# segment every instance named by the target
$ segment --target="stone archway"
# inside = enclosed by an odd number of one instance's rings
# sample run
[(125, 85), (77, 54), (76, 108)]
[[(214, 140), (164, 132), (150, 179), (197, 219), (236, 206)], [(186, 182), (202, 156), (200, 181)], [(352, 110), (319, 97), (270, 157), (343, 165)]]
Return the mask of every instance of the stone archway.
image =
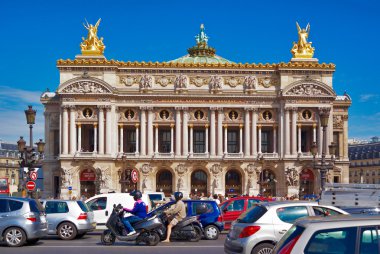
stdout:
[(260, 174), (259, 184), (260, 186), (260, 194), (261, 194), (267, 197), (269, 196), (273, 197), (277, 195), (276, 189), (277, 181), (275, 173), (272, 170), (268, 169), (264, 169)]
[(208, 193), (208, 178), (207, 174), (204, 170), (198, 169), (199, 170), (194, 170), (191, 175), (191, 193), (198, 194), (199, 194), (203, 193), (205, 197)]
[(164, 192), (165, 196), (171, 196), (171, 195), (173, 192), (173, 175), (171, 171), (167, 169), (162, 169), (156, 173), (156, 191), (160, 192)]
[(299, 197), (303, 199), (309, 199), (313, 198), (315, 185), (315, 178), (314, 174), (312, 170), (307, 168), (304, 168), (300, 173), (299, 177), (300, 181), (299, 186)]
[(97, 193), (97, 175), (95, 170), (88, 168), (87, 169), (83, 169), (79, 174), (80, 186), (80, 194), (86, 196), (86, 198), (89, 198), (96, 195)]
[(242, 179), (242, 175), (239, 170), (233, 169), (231, 169), (227, 171), (225, 175), (225, 196), (227, 197), (231, 197), (239, 195), (243, 194), (242, 193), (242, 183), (243, 183)]

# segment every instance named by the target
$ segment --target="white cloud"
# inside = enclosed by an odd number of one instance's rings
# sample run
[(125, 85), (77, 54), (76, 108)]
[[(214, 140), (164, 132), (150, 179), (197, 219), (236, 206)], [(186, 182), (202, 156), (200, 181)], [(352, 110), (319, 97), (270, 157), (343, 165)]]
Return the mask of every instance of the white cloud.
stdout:
[(360, 97), (359, 101), (362, 102), (367, 102), (371, 100), (373, 100), (379, 98), (379, 95), (377, 94), (361, 94)]
[(38, 91), (32, 91), (13, 88), (6, 86), (0, 86), (0, 98), (7, 100), (16, 100), (19, 102), (23, 102), (35, 104), (40, 104), (40, 97), (42, 93)]

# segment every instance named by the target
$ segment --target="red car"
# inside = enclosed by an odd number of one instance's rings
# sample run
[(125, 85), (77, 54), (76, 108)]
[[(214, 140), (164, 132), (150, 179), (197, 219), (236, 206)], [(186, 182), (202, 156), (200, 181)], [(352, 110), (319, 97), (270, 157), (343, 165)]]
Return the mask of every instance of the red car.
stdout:
[(235, 220), (244, 212), (255, 204), (261, 202), (265, 202), (272, 201), (272, 199), (252, 196), (253, 197), (238, 197), (227, 200), (220, 204), (220, 208), (222, 212), (222, 216), (224, 224), (224, 228), (225, 230), (229, 230), (231, 226), (231, 223)]

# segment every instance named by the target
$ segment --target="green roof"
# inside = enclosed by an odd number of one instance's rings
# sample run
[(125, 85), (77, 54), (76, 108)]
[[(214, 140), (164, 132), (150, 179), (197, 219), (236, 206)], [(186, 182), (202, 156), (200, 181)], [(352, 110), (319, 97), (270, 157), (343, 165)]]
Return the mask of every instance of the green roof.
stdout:
[(231, 61), (217, 55), (211, 56), (191, 56), (188, 54), (184, 56), (177, 59), (175, 59), (168, 62), (171, 63), (235, 63)]

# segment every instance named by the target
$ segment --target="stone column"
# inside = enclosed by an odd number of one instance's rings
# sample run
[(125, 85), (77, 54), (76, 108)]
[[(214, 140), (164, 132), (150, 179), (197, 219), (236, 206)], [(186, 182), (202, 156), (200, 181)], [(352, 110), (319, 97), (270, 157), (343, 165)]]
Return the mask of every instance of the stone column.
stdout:
[(243, 155), (243, 124), (240, 124), (239, 127), (239, 132), (240, 130), (239, 135), (239, 154)]
[[(205, 126), (205, 153), (208, 154), (209, 152), (209, 126), (207, 123)], [(214, 148), (214, 152), (215, 154), (215, 150)], [(215, 135), (215, 130), (214, 133)], [(215, 139), (214, 140), (215, 142)]]
[(77, 150), (76, 145), (76, 131), (75, 114), (75, 106), (70, 106), (70, 154), (74, 155)]
[(323, 129), (321, 125), (321, 120), (319, 114), (315, 114), (317, 115), (318, 123), (318, 154), (320, 155), (322, 154), (323, 140)]
[(81, 138), (81, 124), (79, 123), (77, 124), (78, 134), (78, 142), (77, 151), (80, 152), (82, 151)]
[(151, 108), (148, 111), (148, 122), (147, 126), (148, 138), (147, 142), (148, 144), (148, 154), (149, 156), (153, 156), (154, 153), (153, 148), (154, 141), (153, 134), (153, 112)]
[(159, 153), (158, 148), (158, 137), (159, 133), (158, 130), (159, 132), (158, 128), (159, 128), (158, 124), (155, 124), (155, 154), (158, 154)]
[(273, 127), (273, 153), (277, 153), (277, 127), (275, 124)]
[(224, 154), (226, 155), (228, 153), (228, 149), (226, 148), (228, 148), (227, 143), (228, 145), (227, 135), (228, 137), (228, 125), (226, 124), (224, 124)]
[(170, 125), (171, 131), (171, 150), (170, 152), (172, 156), (174, 153), (174, 124), (172, 124)]
[(94, 151), (92, 151), (96, 153), (98, 152), (97, 149), (98, 151), (97, 144), (97, 123), (95, 123), (93, 124), (94, 130)]
[(180, 108), (176, 107), (176, 116), (175, 123), (176, 131), (176, 145), (175, 150), (176, 156), (180, 156), (181, 154), (181, 115)]
[(186, 156), (188, 155), (188, 138), (188, 113), (189, 112), (185, 111), (183, 113), (183, 145), (183, 155)]
[(123, 134), (124, 133), (123, 124), (119, 124), (120, 131), (119, 138), (119, 153), (123, 153), (124, 152), (123, 141), (124, 141)]
[[(330, 111), (328, 123), (327, 130), (326, 128), (327, 134), (326, 151), (326, 155), (330, 155), (328, 147), (333, 141), (333, 110), (331, 107)], [(335, 145), (340, 145), (338, 144), (337, 144)]]
[(104, 111), (102, 106), (100, 106), (99, 109), (99, 154), (104, 154)]
[(282, 105), (280, 109), (279, 120), (278, 138), (278, 149), (279, 157), (284, 157), (284, 109)]
[(112, 152), (111, 142), (112, 136), (112, 128), (111, 123), (112, 125), (111, 112), (111, 107), (106, 107), (106, 154), (111, 154)]
[[(63, 132), (63, 110), (61, 106), (59, 116), (59, 154), (63, 154), (63, 141), (62, 143), (63, 136), (62, 138)], [(52, 153), (54, 154), (54, 150)]]
[(301, 138), (302, 126), (301, 124), (296, 125), (298, 126), (298, 154), (302, 154), (301, 145), (301, 140), (302, 142)]
[(317, 138), (316, 126), (317, 126), (314, 122), (313, 127), (313, 142), (316, 142)]
[(262, 154), (261, 138), (261, 129), (262, 127), (260, 123), (258, 126), (257, 124), (258, 130), (258, 154)]
[(250, 110), (251, 109), (247, 108), (245, 110), (245, 114), (244, 131), (244, 155), (245, 157), (249, 157), (250, 155)]
[(338, 132), (339, 137), (338, 140), (339, 143), (335, 145), (337, 145), (338, 148), (339, 146), (339, 157), (341, 160), (344, 156), (344, 139), (343, 141), (344, 133), (342, 132)]
[(146, 115), (145, 108), (140, 107), (141, 115), (140, 123), (141, 133), (141, 155), (144, 156), (146, 155)]
[(218, 112), (218, 121), (217, 126), (218, 130), (217, 145), (217, 154), (218, 156), (222, 156), (223, 154), (223, 120), (224, 118), (223, 109), (219, 109)]
[(193, 154), (193, 124), (191, 124), (189, 125), (190, 129), (190, 151), (189, 153), (191, 157)]
[(252, 114), (252, 154), (255, 158), (257, 155), (257, 127), (258, 109), (256, 108), (254, 108)]
[(292, 155), (297, 155), (297, 122), (297, 108), (293, 108), (292, 113), (292, 145)]
[(135, 128), (136, 132), (136, 145), (135, 154), (136, 156), (139, 155), (139, 127), (140, 127), (139, 123), (136, 123), (135, 126), (136, 130)]
[(68, 113), (67, 108), (65, 105), (63, 108), (63, 123), (62, 125), (63, 133), (62, 137), (63, 141), (62, 150), (62, 154), (68, 154)]
[(285, 156), (288, 156), (290, 153), (290, 115), (289, 117), (290, 111), (289, 113), (290, 109), (289, 108), (285, 108), (285, 120), (284, 124), (285, 134)]
[(348, 115), (344, 115), (343, 118), (343, 159), (347, 160), (349, 155), (348, 152)]
[[(45, 121), (45, 154), (45, 158), (49, 158), (52, 153), (50, 150), (50, 119), (50, 115), (49, 113), (45, 111), (44, 113)], [(11, 185), (13, 184), (11, 183), (10, 183)]]
[[(215, 156), (216, 154), (215, 146), (216, 144), (215, 140), (216, 134), (215, 136), (216, 131), (215, 118), (215, 110), (214, 108), (210, 108), (210, 154), (211, 156)], [(207, 138), (207, 135), (206, 136)]]

